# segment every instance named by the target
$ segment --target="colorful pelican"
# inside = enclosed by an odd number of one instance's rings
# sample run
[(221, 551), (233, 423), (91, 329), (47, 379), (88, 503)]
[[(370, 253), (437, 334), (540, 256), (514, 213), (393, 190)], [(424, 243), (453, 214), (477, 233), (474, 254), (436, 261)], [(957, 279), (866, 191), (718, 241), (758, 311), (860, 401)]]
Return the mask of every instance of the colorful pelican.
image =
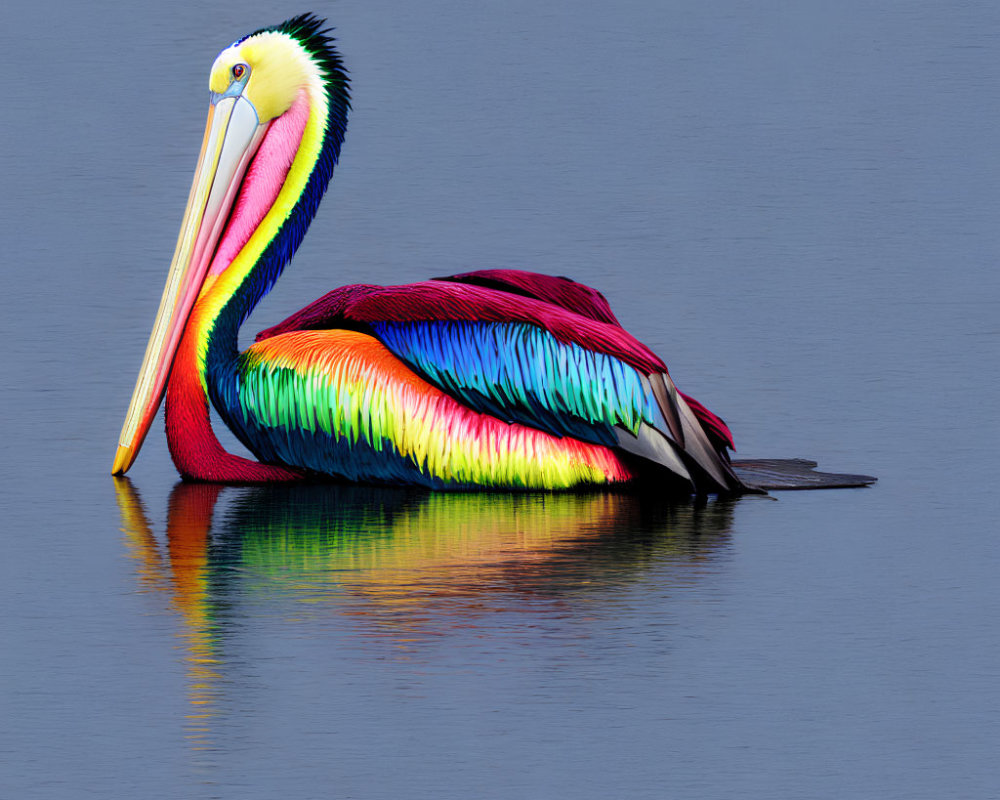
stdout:
[[(568, 279), (510, 270), (480, 271), (403, 286), (354, 285), (337, 289), (257, 337), (257, 343), (240, 354), (236, 332), (291, 259), (317, 209), (339, 158), (349, 107), (348, 76), (321, 19), (307, 14), (245, 36), (220, 53), (211, 70), (208, 124), (167, 283), (120, 438), (112, 473), (123, 474), (131, 467), (165, 393), (167, 438), (174, 463), (185, 480), (241, 483), (330, 479), (447, 489), (486, 487), (552, 489), (649, 481), (658, 487), (690, 493), (730, 493), (748, 490), (730, 464), (731, 433), (721, 419), (676, 389), (663, 361), (621, 327), (601, 293)], [(259, 462), (226, 453), (211, 429), (208, 402)]]

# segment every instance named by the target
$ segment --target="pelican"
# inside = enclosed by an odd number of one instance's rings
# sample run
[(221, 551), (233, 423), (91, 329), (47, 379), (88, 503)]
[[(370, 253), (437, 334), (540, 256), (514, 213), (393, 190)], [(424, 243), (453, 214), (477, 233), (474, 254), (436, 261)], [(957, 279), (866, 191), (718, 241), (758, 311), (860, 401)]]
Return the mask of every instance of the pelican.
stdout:
[[(308, 13), (246, 36), (220, 52), (209, 73), (210, 105), (204, 139), (165, 288), (121, 434), (112, 472), (121, 476), (132, 466), (165, 394), (165, 422), (170, 454), (181, 477), (188, 480), (227, 483), (285, 482), (324, 479), (445, 489), (560, 489), (645, 483), (666, 491), (701, 494), (748, 492), (728, 456), (733, 440), (724, 421), (676, 388), (662, 359), (623, 329), (600, 292), (568, 279), (511, 270), (483, 270), (401, 286), (354, 285), (336, 289), (265, 332), (242, 354), (237, 350), (238, 330), (290, 261), (317, 209), (339, 159), (350, 103), (347, 71), (322, 20)], [(258, 461), (228, 453), (211, 430), (210, 405)]]

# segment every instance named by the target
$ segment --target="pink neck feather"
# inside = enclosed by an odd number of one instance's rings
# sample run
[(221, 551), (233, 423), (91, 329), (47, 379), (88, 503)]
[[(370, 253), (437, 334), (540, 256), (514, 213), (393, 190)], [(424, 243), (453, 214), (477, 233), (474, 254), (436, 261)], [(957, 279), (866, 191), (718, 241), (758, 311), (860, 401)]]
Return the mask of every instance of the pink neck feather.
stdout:
[(298, 150), (309, 115), (310, 108), (307, 92), (302, 88), (290, 109), (273, 121), (257, 153), (248, 169), (232, 212), (231, 219), (218, 246), (209, 271), (209, 275), (218, 275), (228, 267), (247, 243), (273, 205), (281, 189)]

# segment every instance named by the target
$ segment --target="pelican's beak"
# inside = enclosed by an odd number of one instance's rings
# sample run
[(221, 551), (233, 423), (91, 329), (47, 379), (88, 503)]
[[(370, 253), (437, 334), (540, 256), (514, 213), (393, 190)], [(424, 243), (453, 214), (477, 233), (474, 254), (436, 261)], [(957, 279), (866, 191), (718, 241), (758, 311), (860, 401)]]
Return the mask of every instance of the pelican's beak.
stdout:
[(265, 135), (268, 124), (261, 124), (253, 104), (245, 96), (213, 95), (203, 144), (171, 266), (156, 318), (120, 437), (112, 472), (115, 476), (124, 474), (134, 461), (162, 400), (174, 357), (192, 309), (207, 275), (219, 239), (247, 168)]

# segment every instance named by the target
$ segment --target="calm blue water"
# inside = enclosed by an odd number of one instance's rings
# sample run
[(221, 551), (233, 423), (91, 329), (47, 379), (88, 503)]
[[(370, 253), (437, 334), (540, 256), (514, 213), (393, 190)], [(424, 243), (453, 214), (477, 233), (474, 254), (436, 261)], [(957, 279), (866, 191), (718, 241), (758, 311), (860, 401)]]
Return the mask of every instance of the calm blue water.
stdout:
[(354, 83), (354, 111), (335, 184), (294, 264), (250, 323), (263, 328), (342, 282), (401, 282), (478, 267), (513, 266), (563, 273), (601, 288), (628, 327), (665, 357), (678, 384), (727, 418), (743, 456), (816, 457), (827, 468), (880, 475), (877, 488), (667, 507), (615, 496), (434, 496), (363, 489), (253, 490), (178, 486), (158, 425), (126, 483), (109, 477), (113, 449), (165, 276), (204, 124), (207, 70), (219, 48), (246, 32), (303, 10), (251, 0), (238, 6), (180, 1), (151, 8), (119, 2), (6, 6), (0, 40), (3, 86), (0, 213), (3, 251), (0, 506), (0, 796), (14, 798), (663, 798), (995, 798), (1000, 744), (997, 427), (1000, 8), (991, 3), (616, 3), (340, 3), (316, 8), (334, 21)]

